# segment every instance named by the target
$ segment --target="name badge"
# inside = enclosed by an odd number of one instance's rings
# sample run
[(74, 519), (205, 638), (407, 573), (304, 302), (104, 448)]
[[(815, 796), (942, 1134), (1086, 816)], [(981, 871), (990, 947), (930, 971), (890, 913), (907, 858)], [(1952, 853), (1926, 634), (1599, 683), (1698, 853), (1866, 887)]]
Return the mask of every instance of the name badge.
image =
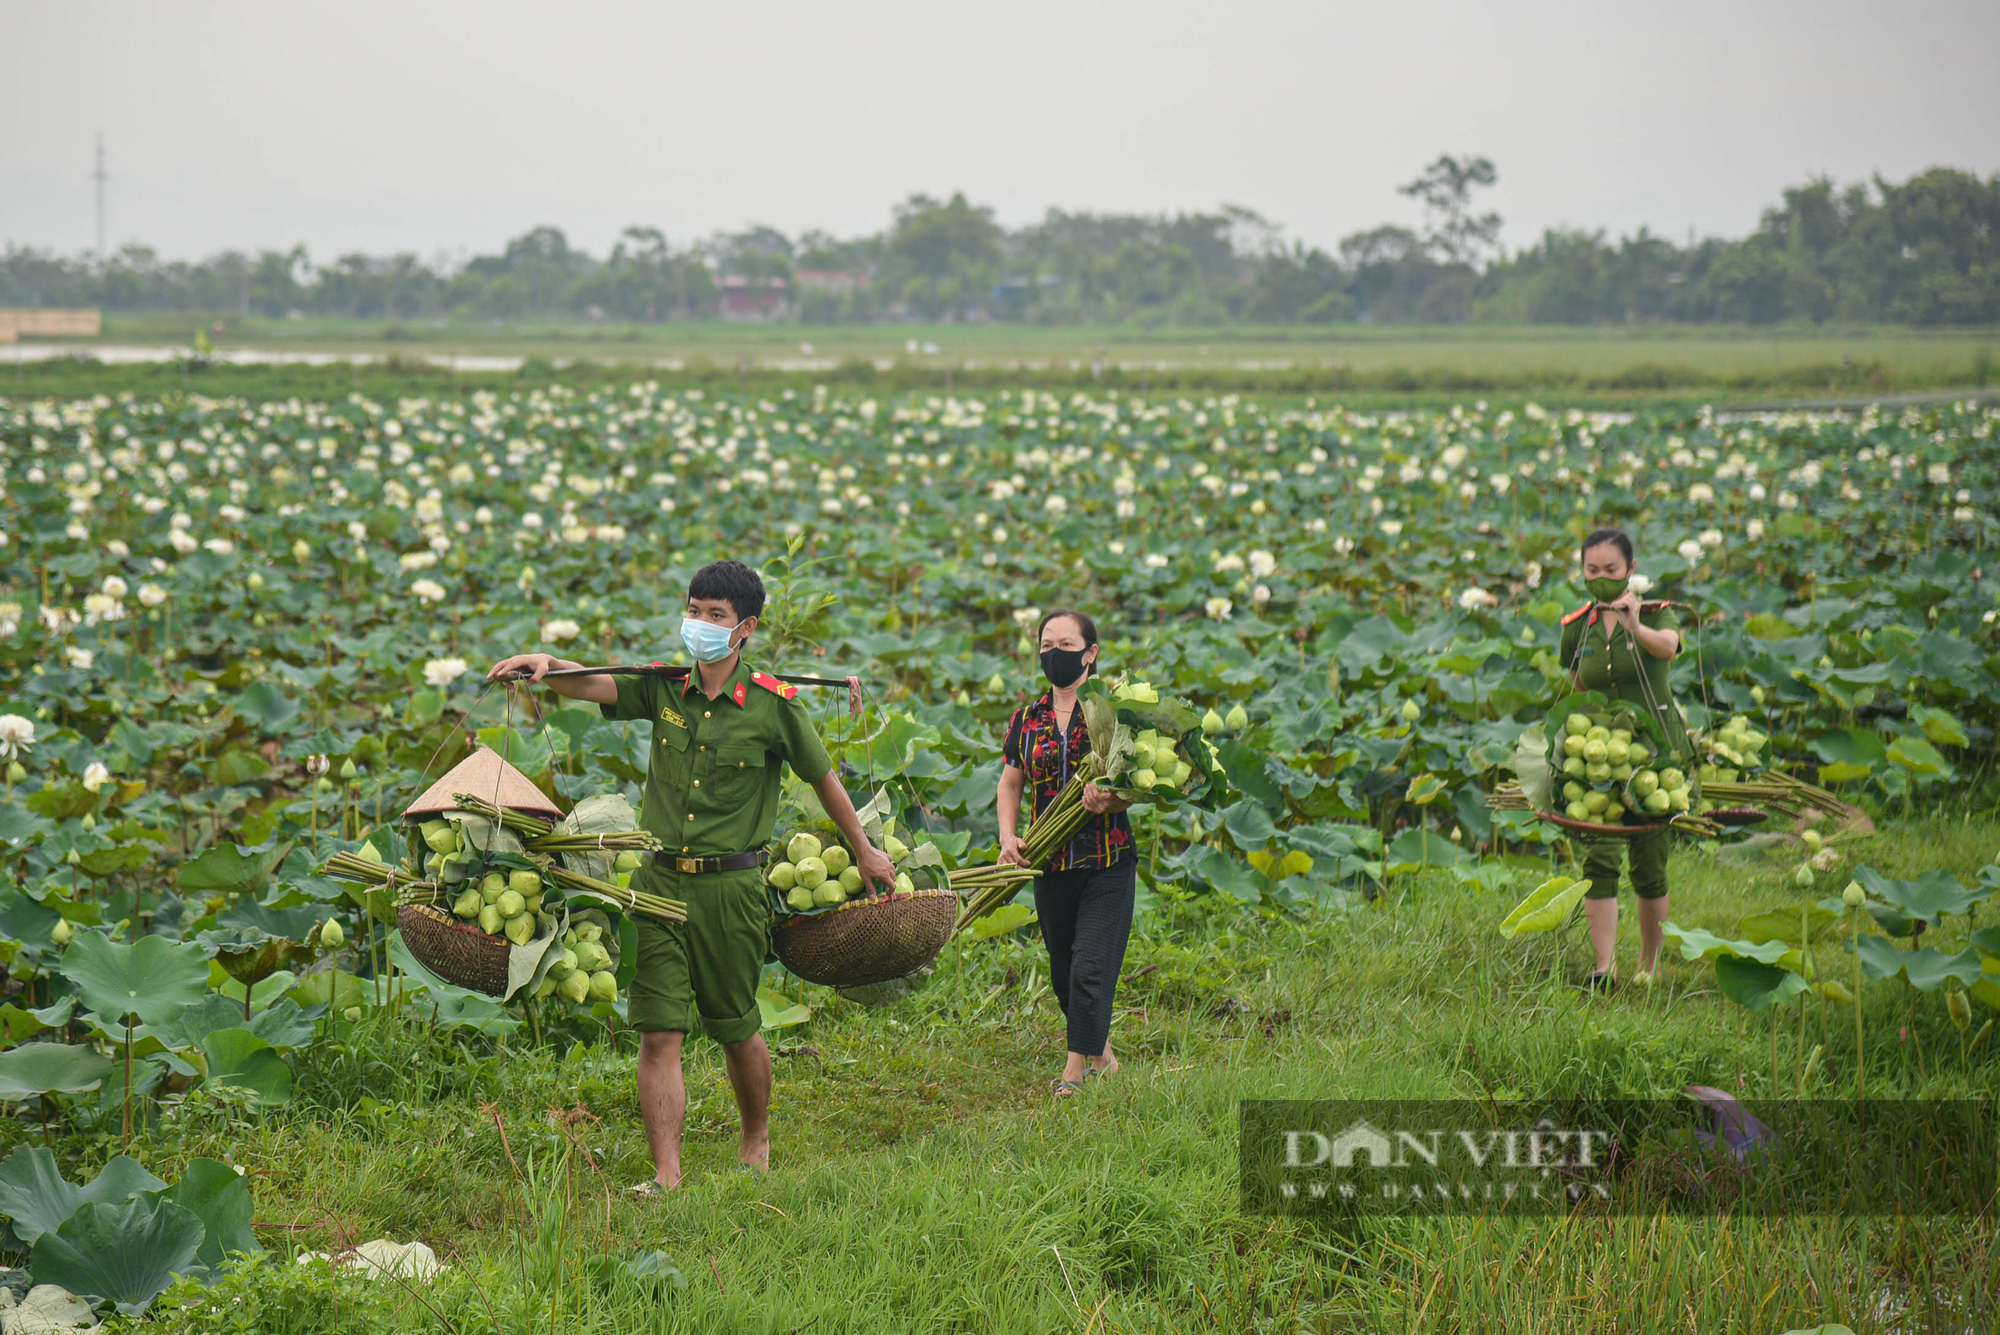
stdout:
[(683, 716), (669, 708), (663, 708), (660, 715), (661, 720), (686, 730), (687, 725)]

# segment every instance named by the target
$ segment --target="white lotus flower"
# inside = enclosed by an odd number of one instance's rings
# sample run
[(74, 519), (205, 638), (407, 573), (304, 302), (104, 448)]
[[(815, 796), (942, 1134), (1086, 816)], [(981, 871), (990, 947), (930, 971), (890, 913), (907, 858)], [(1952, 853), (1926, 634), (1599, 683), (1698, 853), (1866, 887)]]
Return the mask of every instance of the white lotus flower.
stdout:
[(1230, 619), (1233, 605), (1230, 599), (1222, 597), (1211, 597), (1205, 601), (1204, 608), (1206, 615), (1211, 619), (1220, 621)]
[(1928, 482), (1937, 485), (1949, 485), (1952, 479), (1951, 471), (1949, 465), (1942, 463), (1934, 463), (1927, 466), (1926, 475)]
[(567, 643), (581, 635), (581, 626), (573, 619), (555, 619), (544, 624), (540, 630), (544, 639), (557, 644)]
[(69, 666), (81, 670), (90, 670), (94, 663), (94, 656), (92, 652), (75, 646), (68, 646), (65, 650), (65, 655)]
[(86, 768), (81, 780), (82, 785), (89, 791), (93, 793), (99, 792), (112, 775), (102, 762), (93, 761)]
[(106, 550), (108, 554), (121, 559), (129, 557), (130, 551), (128, 544), (121, 540), (112, 540), (106, 543)]
[(1696, 539), (1684, 539), (1677, 546), (1675, 551), (1691, 566), (1697, 563), (1702, 556), (1704, 550), (1702, 544)]
[(1765, 526), (1762, 520), (1753, 518), (1746, 523), (1746, 537), (1753, 542), (1761, 540), (1765, 532)]
[(200, 543), (182, 528), (170, 529), (167, 541), (177, 554), (187, 555), (199, 549)]
[(369, 535), (366, 526), (362, 521), (350, 521), (347, 527), (347, 534), (353, 541), (360, 542), (365, 541)]
[(1499, 599), (1487, 589), (1474, 585), (1463, 590), (1456, 600), (1459, 607), (1466, 611), (1497, 606)]
[(1525, 575), (1525, 582), (1529, 588), (1538, 588), (1544, 577), (1544, 567), (1538, 562), (1532, 561), (1527, 564)]
[(442, 601), (446, 596), (446, 589), (435, 581), (428, 579), (418, 579), (411, 584), (409, 591), (413, 596), (424, 602), (433, 603)]
[(1161, 553), (1149, 553), (1145, 558), (1145, 565), (1149, 568), (1157, 569), (1166, 567), (1169, 563), (1169, 557)]
[(1266, 579), (1276, 571), (1277, 563), (1274, 554), (1265, 550), (1254, 550), (1249, 553), (1248, 564), (1251, 575), (1257, 579)]
[(1403, 527), (1402, 520), (1383, 520), (1378, 526), (1381, 532), (1392, 537), (1400, 535)]
[(1719, 529), (1710, 528), (1703, 531), (1698, 535), (1698, 542), (1703, 549), (1713, 550), (1719, 548), (1723, 542), (1723, 535)]
[(147, 608), (154, 608), (167, 601), (168, 595), (166, 590), (157, 585), (145, 584), (140, 587), (137, 597), (140, 603)]
[(1024, 629), (1039, 622), (1042, 610), (1038, 607), (1029, 606), (1017, 608), (1012, 612), (1012, 619), (1016, 625)]
[(467, 672), (469, 665), (464, 658), (450, 657), (428, 660), (423, 667), (423, 675), (426, 682), (433, 687), (446, 687)]
[(122, 600), (129, 591), (129, 587), (124, 579), (115, 574), (106, 578), (102, 583), (101, 588), (104, 595), (114, 600)]
[(1636, 594), (1642, 596), (1653, 587), (1653, 581), (1648, 577), (1635, 571), (1629, 578), (1629, 588)]
[(200, 544), (209, 551), (218, 555), (226, 555), (234, 552), (234, 545), (231, 540), (222, 538), (212, 538)]
[(87, 541), (90, 535), (87, 526), (79, 522), (72, 522), (65, 529), (66, 536), (75, 541)]
[(1218, 574), (1229, 574), (1241, 572), (1245, 567), (1245, 561), (1242, 556), (1232, 553), (1218, 555), (1213, 561), (1213, 571)]
[(426, 550), (401, 554), (399, 558), (400, 567), (406, 571), (430, 568), (437, 564), (437, 555), (433, 552)]
[(1061, 515), (1068, 509), (1068, 503), (1065, 497), (1059, 494), (1052, 494), (1045, 500), (1044, 507), (1047, 512), (1053, 515)]
[(1713, 502), (1715, 494), (1712, 485), (1698, 482), (1690, 486), (1687, 493), (1687, 499), (1690, 503), (1699, 504)]
[(31, 748), (36, 739), (36, 727), (34, 721), (20, 714), (0, 714), (0, 759), (13, 760)]
[(1261, 609), (1271, 600), (1271, 591), (1268, 586), (1260, 583), (1253, 588), (1251, 597), (1253, 605)]

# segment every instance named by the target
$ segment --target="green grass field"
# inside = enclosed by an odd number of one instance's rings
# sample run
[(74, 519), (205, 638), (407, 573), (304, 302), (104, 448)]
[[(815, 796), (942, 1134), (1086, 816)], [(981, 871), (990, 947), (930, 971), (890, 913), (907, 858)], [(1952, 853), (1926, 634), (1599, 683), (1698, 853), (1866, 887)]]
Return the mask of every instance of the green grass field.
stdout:
[[(625, 1202), (619, 1189), (650, 1174), (634, 1100), (630, 1047), (513, 1048), (498, 1062), (389, 1017), (301, 1052), (297, 1099), (285, 1113), (257, 1123), (198, 1097), (161, 1129), (148, 1166), (200, 1153), (228, 1156), (252, 1176), (266, 1245), (329, 1250), (381, 1235), (432, 1244), (450, 1267), (433, 1286), (332, 1279), (321, 1269), (264, 1265), (208, 1293), (201, 1307), (155, 1309), (164, 1329), (193, 1331), (718, 1331), (854, 1333), (977, 1331), (1782, 1332), (1839, 1320), (1861, 1333), (1994, 1329), (2000, 1258), (1990, 1221), (1679, 1217), (1375, 1222), (1346, 1233), (1244, 1214), (1236, 1190), (1236, 1115), (1243, 1098), (1484, 1097), (1509, 1090), (1675, 1098), (1689, 1084), (1838, 1097), (1854, 1088), (1852, 1009), (1811, 1000), (1770, 1031), (1716, 994), (1711, 965), (1668, 962), (1656, 987), (1592, 999), (1572, 987), (1590, 965), (1579, 922), (1561, 934), (1503, 942), (1495, 927), (1532, 878), (1493, 894), (1429, 873), (1396, 881), (1386, 898), (1284, 919), (1245, 914), (1217, 896), (1145, 915), (1130, 949), (1113, 1038), (1126, 1069), (1065, 1103), (1048, 1095), (1063, 1044), (1040, 945), (1025, 935), (949, 948), (930, 987), (893, 1009), (865, 1010), (808, 987), (809, 1023), (776, 1032), (773, 1173), (763, 1181), (734, 1172), (734, 1110), (714, 1047), (691, 1044), (688, 1186), (656, 1205)], [(1966, 1062), (1940, 996), (1869, 990), (1870, 1098), (2000, 1093), (1990, 1048)], [(1724, 865), (1684, 844), (1673, 861), (1674, 920), (1726, 932), (1742, 914), (1837, 890), (1845, 869), (1804, 892), (1777, 866)], [(2000, 823), (1987, 814), (1898, 829), (1847, 845), (1847, 861), (1904, 876), (1942, 865), (1966, 877), (2000, 848)], [(683, 1285), (662, 1295), (585, 1277), (588, 1257), (658, 1250), (673, 1261)], [(1817, 947), (1819, 969), (1846, 977), (1842, 947)], [(1619, 958), (1629, 975), (1636, 946), (1629, 898)], [(1821, 1042), (1829, 1039), (1808, 1082), (1798, 1053)], [(569, 1108), (573, 1139), (550, 1119)]]
[[(1640, 399), (1697, 394), (1760, 398), (1950, 390), (2000, 383), (1996, 330), (1918, 331), (1885, 328), (1711, 327), (1552, 328), (1428, 327), (1031, 328), (999, 325), (834, 327), (710, 322), (651, 325), (394, 321), (319, 318), (295, 321), (184, 314), (113, 314), (97, 346), (187, 346), (197, 328), (221, 323), (220, 352), (357, 354), (401, 358), (528, 358), (540, 363), (616, 367), (665, 376), (777, 381), (876, 378), (898, 387), (1111, 383), (1137, 389), (1215, 389), (1392, 394), (1535, 391)], [(26, 363), (11, 371), (16, 393), (73, 393), (80, 387), (71, 369)], [(121, 367), (111, 379), (120, 388), (157, 389), (181, 374), (176, 367)], [(221, 368), (217, 379), (298, 381), (307, 368)], [(368, 373), (333, 367), (317, 379), (365, 378)], [(87, 355), (93, 340), (64, 344)]]

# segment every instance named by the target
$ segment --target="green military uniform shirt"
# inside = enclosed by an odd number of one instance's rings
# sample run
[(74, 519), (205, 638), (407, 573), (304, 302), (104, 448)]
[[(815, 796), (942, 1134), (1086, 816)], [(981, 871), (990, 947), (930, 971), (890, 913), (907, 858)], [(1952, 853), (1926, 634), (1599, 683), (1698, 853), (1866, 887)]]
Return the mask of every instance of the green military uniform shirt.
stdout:
[(605, 718), (621, 721), (649, 719), (654, 727), (651, 760), (643, 793), (640, 826), (660, 839), (667, 854), (695, 857), (721, 856), (758, 849), (770, 840), (778, 810), (782, 762), (809, 785), (817, 782), (833, 770), (829, 756), (796, 689), (739, 662), (720, 694), (711, 700), (700, 690), (698, 669), (683, 683), (662, 677), (617, 677), (618, 701), (599, 706)]
[[(1685, 722), (1671, 694), (1670, 660), (1657, 658), (1643, 649), (1613, 618), (1608, 639), (1601, 623), (1610, 615), (1588, 603), (1563, 618), (1559, 655), (1564, 668), (1572, 672), (1580, 688), (1648, 710), (1648, 693), (1659, 708), (1656, 720), (1674, 751), (1685, 753), (1689, 745)], [(1679, 631), (1681, 624), (1671, 605), (1665, 601), (1642, 602), (1639, 613), (1640, 625), (1650, 629)]]

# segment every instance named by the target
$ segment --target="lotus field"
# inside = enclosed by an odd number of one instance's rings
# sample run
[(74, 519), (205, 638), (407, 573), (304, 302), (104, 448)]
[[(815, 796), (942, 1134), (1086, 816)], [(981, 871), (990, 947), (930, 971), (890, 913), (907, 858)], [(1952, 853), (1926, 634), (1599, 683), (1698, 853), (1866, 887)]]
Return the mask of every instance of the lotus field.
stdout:
[[(1999, 411), (1970, 404), (1844, 413), (1610, 415), (1520, 403), (1365, 416), (1328, 402), (1003, 391), (963, 397), (732, 393), (638, 384), (377, 402), (134, 397), (0, 402), (0, 1022), (0, 1259), (96, 1301), (111, 1319), (185, 1330), (536, 1330), (1559, 1329), (1558, 1311), (1614, 1329), (1987, 1328), (1998, 1258), (1989, 1229), (1831, 1219), (1404, 1222), (1345, 1238), (1242, 1213), (1234, 1178), (1235, 1101), (1270, 1095), (1525, 1099), (1568, 1089), (1674, 1099), (1691, 1082), (1784, 1097), (1995, 1095), (2000, 966), (1994, 729), (2000, 726)], [(751, 650), (756, 667), (862, 681), (858, 716), (841, 689), (804, 688), (849, 790), (954, 870), (992, 865), (1002, 725), (1039, 685), (1033, 640), (1042, 610), (1073, 606), (1099, 618), (1107, 679), (1155, 682), (1203, 713), (1198, 736), (1139, 739), (1162, 784), (1205, 737), (1231, 800), (1135, 806), (1141, 899), (1114, 1031), (1126, 1073), (1052, 1109), (1045, 1091), (1062, 1039), (1028, 892), (956, 935), (927, 981), (865, 1006), (769, 966), (760, 998), (778, 1066), (771, 1179), (728, 1177), (734, 1111), (714, 1048), (689, 1042), (691, 1187), (665, 1206), (625, 1201), (621, 1187), (651, 1173), (632, 1091), (631, 921), (597, 913), (565, 976), (502, 1003), (430, 975), (396, 934), (396, 897), (324, 869), (453, 854), (401, 812), (477, 744), (493, 746), (566, 811), (588, 798), (640, 799), (649, 726), (484, 678), (503, 655), (541, 650), (590, 664), (685, 662), (677, 634), (690, 573), (723, 556), (760, 566), (772, 595)], [(1681, 605), (1674, 688), (1704, 759), (1686, 772), (1581, 711), (1551, 738), (1560, 618), (1579, 605), (1577, 541), (1603, 523), (1631, 531), (1647, 595)], [(1653, 984), (1588, 998), (1572, 844), (1514, 785), (1521, 755), (1627, 769), (1607, 798), (1558, 776), (1555, 812), (1680, 816), (1666, 954)], [(544, 928), (504, 867), (451, 893), (518, 943)], [(371, 1238), (427, 1242), (439, 1258), (389, 1274), (352, 1259)], [(1775, 813), (1747, 835), (1706, 816), (1733, 784)], [(819, 815), (801, 788), (779, 836)]]

